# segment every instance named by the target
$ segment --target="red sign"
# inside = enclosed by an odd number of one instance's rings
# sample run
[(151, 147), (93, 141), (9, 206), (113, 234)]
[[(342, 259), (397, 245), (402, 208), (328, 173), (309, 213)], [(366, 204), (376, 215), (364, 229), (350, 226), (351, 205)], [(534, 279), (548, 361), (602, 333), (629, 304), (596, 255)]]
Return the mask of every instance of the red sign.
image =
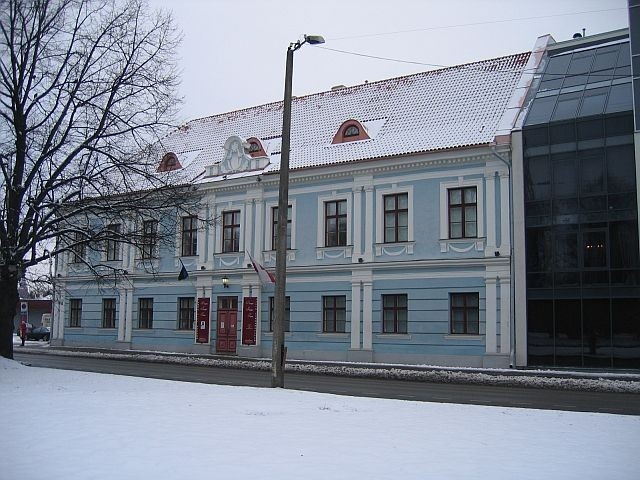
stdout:
[(243, 300), (242, 334), (242, 345), (255, 345), (256, 343), (257, 306), (257, 297), (245, 297)]
[(197, 311), (196, 340), (197, 343), (209, 343), (210, 302), (210, 298), (198, 298)]

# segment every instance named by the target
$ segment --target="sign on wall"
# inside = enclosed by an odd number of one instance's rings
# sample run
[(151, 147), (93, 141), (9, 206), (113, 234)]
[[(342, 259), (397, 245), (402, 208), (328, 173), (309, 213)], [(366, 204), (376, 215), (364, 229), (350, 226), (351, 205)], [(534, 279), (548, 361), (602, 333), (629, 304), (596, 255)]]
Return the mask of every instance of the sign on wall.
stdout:
[(210, 312), (210, 298), (198, 298), (197, 309), (196, 342), (199, 343), (209, 343), (209, 334)]
[(242, 334), (242, 345), (255, 345), (256, 343), (257, 308), (257, 297), (245, 297), (243, 300)]

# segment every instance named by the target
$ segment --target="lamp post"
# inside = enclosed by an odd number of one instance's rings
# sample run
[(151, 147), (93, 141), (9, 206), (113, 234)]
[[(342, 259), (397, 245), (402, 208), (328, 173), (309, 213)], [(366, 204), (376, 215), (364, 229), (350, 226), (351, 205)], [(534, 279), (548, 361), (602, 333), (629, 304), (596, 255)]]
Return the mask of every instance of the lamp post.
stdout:
[(285, 357), (284, 336), (284, 321), (285, 307), (287, 240), (288, 208), (289, 159), (290, 147), (293, 63), (293, 53), (306, 43), (313, 44), (319, 44), (324, 43), (324, 37), (316, 35), (305, 35), (303, 40), (290, 44), (287, 51), (283, 108), (283, 119), (279, 181), (276, 257), (276, 273), (275, 298), (273, 330), (272, 359), (272, 368), (271, 387), (284, 387), (284, 365)]

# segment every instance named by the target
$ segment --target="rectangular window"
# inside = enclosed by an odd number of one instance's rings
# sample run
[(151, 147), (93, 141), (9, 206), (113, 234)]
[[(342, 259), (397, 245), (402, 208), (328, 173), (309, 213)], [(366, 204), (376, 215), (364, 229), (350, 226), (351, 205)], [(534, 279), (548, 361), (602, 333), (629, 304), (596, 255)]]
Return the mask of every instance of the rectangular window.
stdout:
[(178, 300), (178, 305), (179, 309), (178, 314), (178, 330), (193, 330), (194, 322), (194, 298), (190, 297), (179, 297)]
[[(274, 251), (277, 247), (277, 235), (278, 213), (278, 207), (272, 207), (272, 248)], [(292, 207), (288, 205), (287, 220), (287, 249), (291, 249), (291, 231), (292, 221), (291, 217), (292, 213)]]
[(156, 251), (158, 227), (158, 222), (155, 220), (148, 220), (143, 222), (142, 243), (141, 249), (142, 259), (151, 259), (156, 257)]
[(153, 298), (140, 298), (139, 301), (138, 324), (138, 328), (143, 329), (149, 329), (153, 328)]
[(232, 252), (239, 252), (240, 232), (240, 210), (237, 211), (223, 212), (223, 240), (222, 251), (223, 253)]
[[(290, 297), (286, 295), (285, 299), (284, 328), (285, 333), (290, 331)], [(269, 331), (273, 332), (273, 323), (275, 312), (274, 307), (275, 309), (274, 297), (269, 297)]]
[(406, 334), (408, 330), (407, 327), (407, 313), (408, 309), (407, 304), (407, 294), (395, 294), (393, 295), (382, 295), (383, 313), (383, 333)]
[(323, 333), (344, 333), (346, 326), (346, 296), (323, 296)]
[(76, 263), (82, 262), (86, 255), (86, 244), (84, 241), (84, 235), (80, 232), (74, 232), (74, 238), (73, 243), (71, 246), (71, 251), (72, 255), (71, 262)]
[(479, 335), (479, 293), (451, 293), (450, 298), (451, 334), (460, 334)]
[(121, 224), (111, 224), (107, 226), (107, 230), (106, 235), (107, 235), (106, 246), (106, 261), (112, 261), (119, 260), (120, 253), (119, 242), (116, 238), (120, 237), (121, 229)]
[(398, 194), (384, 195), (384, 243), (391, 243), (408, 241), (408, 193), (402, 193)]
[(80, 327), (81, 325), (82, 303), (82, 299), (70, 299), (70, 318), (69, 327)]
[(102, 318), (102, 328), (116, 328), (116, 299), (111, 298), (109, 299), (103, 299)]
[(477, 237), (477, 196), (476, 187), (465, 187), (463, 188), (454, 188), (448, 190), (449, 228), (449, 238), (453, 239), (458, 238), (473, 238)]
[(347, 200), (339, 200), (337, 201), (333, 201), (325, 202), (325, 246), (328, 247), (347, 246)]
[(181, 256), (193, 256), (197, 255), (197, 244), (198, 222), (197, 216), (188, 216), (182, 217), (181, 246)]

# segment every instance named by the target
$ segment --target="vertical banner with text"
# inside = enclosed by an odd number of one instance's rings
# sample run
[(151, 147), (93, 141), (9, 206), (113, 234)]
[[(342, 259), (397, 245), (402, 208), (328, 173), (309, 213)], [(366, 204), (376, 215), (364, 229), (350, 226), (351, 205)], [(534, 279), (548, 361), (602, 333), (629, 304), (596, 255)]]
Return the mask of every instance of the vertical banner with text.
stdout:
[(256, 343), (257, 306), (257, 297), (245, 297), (243, 300), (242, 332), (242, 345), (255, 345)]
[(210, 298), (198, 298), (197, 308), (196, 342), (199, 343), (209, 343), (209, 333), (210, 311)]

